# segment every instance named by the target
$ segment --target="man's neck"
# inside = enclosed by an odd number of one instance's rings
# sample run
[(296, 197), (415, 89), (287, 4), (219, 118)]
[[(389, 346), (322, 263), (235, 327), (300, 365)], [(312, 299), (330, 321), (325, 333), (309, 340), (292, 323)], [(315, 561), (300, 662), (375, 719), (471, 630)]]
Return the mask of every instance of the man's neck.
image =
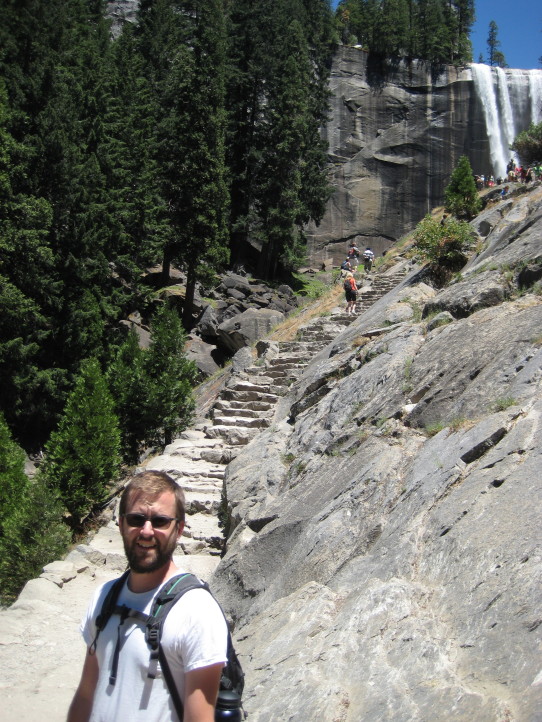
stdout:
[(132, 592), (139, 593), (143, 593), (161, 586), (165, 581), (176, 573), (178, 569), (171, 559), (171, 561), (159, 569), (148, 573), (141, 573), (131, 570), (128, 580), (128, 587)]

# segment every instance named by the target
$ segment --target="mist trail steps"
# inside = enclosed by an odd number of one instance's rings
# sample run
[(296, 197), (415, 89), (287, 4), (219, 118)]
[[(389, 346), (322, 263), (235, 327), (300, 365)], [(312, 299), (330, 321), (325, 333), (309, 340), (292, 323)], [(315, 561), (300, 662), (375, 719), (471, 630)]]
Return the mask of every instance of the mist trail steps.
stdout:
[[(225, 468), (241, 449), (263, 430), (272, 424), (278, 401), (299, 377), (311, 359), (356, 318), (344, 313), (342, 304), (331, 313), (313, 319), (298, 331), (297, 338), (291, 341), (266, 342), (266, 350), (243, 371), (236, 372), (218, 394), (205, 419), (193, 428), (185, 431), (157, 457), (146, 461), (145, 468), (165, 471), (178, 481), (185, 490), (187, 509), (187, 524), (179, 545), (179, 551), (185, 555), (182, 562), (185, 567), (189, 557), (197, 572), (202, 564), (205, 572), (218, 563), (222, 539), (222, 534), (218, 521)], [(402, 278), (403, 274), (387, 278), (378, 276), (370, 278), (359, 294), (358, 308), (364, 310), (396, 285)]]
[[(206, 437), (221, 440), (230, 447), (231, 454), (235, 456), (242, 446), (246, 445), (263, 429), (271, 425), (278, 400), (299, 377), (311, 359), (331, 341), (347, 326), (355, 320), (354, 316), (346, 314), (342, 309), (337, 308), (331, 313), (315, 318), (299, 330), (296, 339), (292, 341), (269, 342), (269, 346), (254, 363), (232, 377), (218, 396), (208, 415), (211, 424), (203, 424)], [(365, 309), (392, 289), (404, 276), (404, 272), (388, 276), (371, 276), (359, 295), (357, 309)]]

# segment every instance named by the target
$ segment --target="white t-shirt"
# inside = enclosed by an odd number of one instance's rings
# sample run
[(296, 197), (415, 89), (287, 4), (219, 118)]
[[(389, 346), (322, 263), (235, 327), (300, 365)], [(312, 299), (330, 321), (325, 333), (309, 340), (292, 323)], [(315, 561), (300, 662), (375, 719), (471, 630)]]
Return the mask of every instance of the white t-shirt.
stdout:
[[(99, 635), (96, 652), (99, 668), (99, 675), (90, 722), (178, 722), (178, 718), (158, 662), (154, 664), (155, 679), (148, 678), (150, 663), (150, 650), (145, 640), (145, 624), (129, 617), (119, 629), (120, 616), (114, 614)], [(227, 626), (223, 615), (217, 603), (205, 589), (194, 589), (184, 594), (171, 609), (165, 620), (161, 642), (181, 697), (184, 702), (184, 673), (195, 669), (227, 662)], [(114, 581), (106, 583), (96, 591), (81, 625), (81, 630), (87, 646), (91, 645), (96, 635), (95, 620), (101, 609), (106, 595)], [(149, 614), (158, 589), (143, 593), (132, 593), (125, 584), (116, 603)], [(115, 686), (108, 681), (120, 628), (120, 652)]]

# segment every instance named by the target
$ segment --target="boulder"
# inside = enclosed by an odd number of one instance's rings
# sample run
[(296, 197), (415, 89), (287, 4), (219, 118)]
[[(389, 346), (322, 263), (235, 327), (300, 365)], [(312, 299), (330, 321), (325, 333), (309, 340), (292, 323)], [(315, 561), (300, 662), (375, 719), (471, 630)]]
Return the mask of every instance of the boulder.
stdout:
[(248, 346), (267, 335), (279, 323), (284, 319), (284, 314), (280, 312), (267, 309), (249, 309), (243, 313), (222, 323), (218, 328), (218, 334), (219, 344), (228, 352), (232, 354), (244, 346)]
[(185, 348), (185, 352), (187, 359), (193, 361), (196, 365), (201, 375), (205, 377), (210, 376), (220, 369), (216, 359), (223, 361), (224, 357), (217, 347), (204, 341), (198, 336), (191, 334), (187, 338)]
[(487, 271), (476, 275), (476, 283), (471, 278), (454, 284), (445, 289), (437, 296), (427, 301), (423, 308), (422, 317), (442, 311), (446, 311), (456, 318), (463, 318), (480, 309), (497, 305), (502, 303), (509, 293), (506, 281), (498, 273)]

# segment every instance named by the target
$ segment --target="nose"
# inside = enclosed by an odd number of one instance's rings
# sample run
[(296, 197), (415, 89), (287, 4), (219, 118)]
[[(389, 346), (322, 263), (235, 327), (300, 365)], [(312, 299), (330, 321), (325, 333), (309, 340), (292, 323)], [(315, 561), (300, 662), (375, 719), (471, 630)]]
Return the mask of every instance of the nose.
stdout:
[(141, 528), (140, 534), (149, 535), (153, 535), (154, 531), (154, 529), (149, 519), (147, 519), (144, 524)]

